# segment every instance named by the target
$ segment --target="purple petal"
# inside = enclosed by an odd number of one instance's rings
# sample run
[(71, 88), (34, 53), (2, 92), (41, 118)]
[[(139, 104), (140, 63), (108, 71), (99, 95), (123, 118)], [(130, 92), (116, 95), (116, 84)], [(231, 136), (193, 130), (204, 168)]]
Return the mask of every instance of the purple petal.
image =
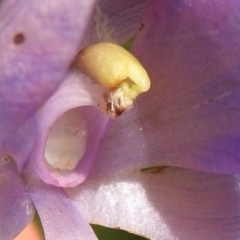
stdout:
[(74, 188), (70, 188), (66, 190), (71, 199), (75, 202), (80, 210), (90, 222), (105, 225), (111, 227), (119, 227), (138, 234), (146, 236), (153, 240), (162, 239), (206, 240), (207, 239), (215, 240), (224, 239), (240, 239), (240, 206), (239, 201), (240, 195), (239, 180), (239, 176), (227, 175), (218, 175), (174, 168), (167, 168), (158, 174), (146, 173), (132, 173), (119, 175), (118, 177), (109, 179), (91, 179)]
[(7, 153), (14, 159), (17, 165), (18, 171), (20, 174), (23, 169), (30, 156), (32, 149), (33, 148), (35, 139), (38, 137), (37, 134), (36, 117), (33, 117), (28, 120), (15, 132), (14, 137), (9, 139), (5, 144), (5, 148)]
[(235, 0), (207, 1), (164, 1), (156, 0), (150, 2), (143, 22), (144, 26), (133, 47), (134, 52), (146, 68), (152, 81), (152, 86), (149, 92), (139, 97), (132, 110), (113, 123), (102, 149), (96, 170), (93, 174), (105, 175), (127, 170), (159, 165), (181, 166), (182, 167), (218, 173), (240, 173), (240, 153), (239, 149), (240, 137), (240, 94), (239, 90), (240, 76), (239, 66), (240, 44), (238, 40), (240, 36), (239, 26), (240, 2)]
[(33, 200), (36, 208), (38, 212), (43, 226), (46, 240), (56, 240), (54, 239), (63, 240), (69, 239), (73, 240), (82, 239), (97, 240), (97, 239), (91, 228), (82, 216), (81, 214), (71, 201), (62, 190), (61, 188), (54, 187), (46, 184), (34, 177), (27, 176), (28, 181), (29, 185), (29, 190)]
[(141, 19), (148, 0), (137, 0), (139, 1), (131, 0), (120, 0), (122, 1), (114, 0), (100, 0), (97, 5), (94, 12), (94, 16), (92, 20), (90, 28), (85, 43), (87, 45), (97, 42), (102, 41), (108, 41), (117, 43), (121, 45), (125, 44), (126, 42), (135, 37), (141, 27)]
[(89, 0), (83, 1), (74, 0), (66, 1), (62, 0), (58, 1), (32, 1), (27, 4), (25, 0), (9, 0), (1, 1), (0, 16), (0, 29), (1, 33), (0, 46), (1, 57), (0, 66), (1, 77), (0, 78), (0, 133), (0, 142), (10, 135), (20, 125), (39, 108), (43, 102), (56, 88), (58, 84), (63, 78), (72, 60), (78, 51), (83, 37), (85, 33), (95, 0)]
[(1, 157), (0, 162), (0, 215), (0, 240), (7, 240), (12, 239), (18, 235), (32, 220), (34, 215), (34, 207), (32, 201), (22, 180), (17, 173), (16, 165), (13, 160), (7, 157)]
[[(87, 77), (82, 74), (70, 73), (60, 87), (44, 106), (39, 113), (37, 117), (38, 132), (36, 134), (37, 138), (35, 139), (33, 150), (30, 157), (31, 164), (33, 165), (35, 170), (42, 180), (48, 183), (60, 186), (68, 187), (77, 185), (85, 180), (92, 165), (96, 157), (97, 150), (102, 139), (109, 119), (107, 115), (102, 113), (97, 107), (98, 103), (98, 98), (103, 98), (98, 96), (98, 92), (102, 95), (101, 88), (96, 84), (88, 84)], [(78, 165), (72, 170), (61, 170), (49, 166), (46, 162), (45, 157), (46, 145), (49, 140), (49, 134), (58, 118), (69, 110), (73, 110), (75, 112), (78, 119), (82, 118), (85, 120), (87, 131), (87, 142), (86, 151), (83, 157), (79, 161)], [(56, 156), (56, 148), (50, 151), (52, 156)], [(73, 151), (71, 143), (69, 146), (69, 151)], [(83, 143), (79, 142), (79, 148), (81, 144)]]

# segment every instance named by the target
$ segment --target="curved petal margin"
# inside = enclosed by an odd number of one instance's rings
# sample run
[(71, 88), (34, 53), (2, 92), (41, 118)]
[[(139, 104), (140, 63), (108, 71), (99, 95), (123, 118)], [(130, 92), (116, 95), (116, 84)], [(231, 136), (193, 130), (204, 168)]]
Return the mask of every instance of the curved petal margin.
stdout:
[[(95, 160), (98, 149), (105, 132), (109, 117), (100, 111), (97, 106), (103, 97), (102, 98), (103, 91), (100, 85), (91, 83), (87, 77), (80, 73), (71, 72), (66, 78), (59, 88), (39, 112), (37, 118), (38, 129), (37, 136), (30, 158), (30, 161), (36, 172), (44, 182), (59, 186), (69, 187), (77, 185), (85, 180), (92, 165)], [(83, 119), (86, 124), (87, 133), (86, 136), (86, 147), (85, 154), (80, 158), (76, 167), (71, 170), (60, 170), (49, 165), (46, 161), (45, 156), (46, 146), (49, 140), (49, 135), (57, 120), (64, 114), (69, 114), (69, 109), (76, 115), (74, 120)], [(59, 147), (51, 149), (51, 156), (57, 156), (57, 151)], [(69, 146), (68, 151), (73, 151), (72, 144), (74, 143), (66, 141), (65, 145)], [(66, 126), (67, 127), (71, 128), (71, 122)], [(79, 144), (80, 149), (82, 142), (76, 143), (73, 144)]]
[(29, 191), (40, 217), (43, 227), (45, 235), (45, 240), (65, 240), (69, 239), (74, 240), (86, 239), (91, 240), (97, 240), (96, 236), (90, 226), (85, 220), (82, 215), (72, 202), (66, 195), (61, 188), (56, 187), (48, 185), (36, 178), (28, 175), (26, 175), (26, 180), (29, 185)]

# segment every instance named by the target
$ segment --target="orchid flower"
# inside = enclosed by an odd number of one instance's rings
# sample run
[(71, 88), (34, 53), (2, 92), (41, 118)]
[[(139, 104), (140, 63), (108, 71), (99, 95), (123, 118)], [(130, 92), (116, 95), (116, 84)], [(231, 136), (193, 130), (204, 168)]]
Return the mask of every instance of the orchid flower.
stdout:
[[(122, 228), (152, 239), (240, 239), (239, 222), (240, 218), (239, 157), (238, 143), (240, 134), (239, 121), (240, 117), (239, 100), (239, 22), (240, 4), (235, 0), (189, 1), (185, 0), (175, 1), (156, 0), (142, 1), (75, 1), (31, 1), (27, 6), (24, 0), (1, 0), (0, 5), (1, 52), (0, 111), (1, 152), (0, 171), (0, 239), (12, 239), (31, 221), (36, 207), (42, 222), (46, 239), (97, 239), (87, 222)], [(115, 120), (111, 120), (97, 108), (99, 89), (89, 84), (85, 74), (72, 72), (70, 66), (79, 50), (86, 46), (99, 41), (111, 41), (122, 45), (135, 36), (131, 51), (142, 63), (150, 76), (152, 84), (151, 90), (137, 99), (132, 109)], [(74, 165), (57, 169), (53, 167), (65, 152), (57, 150), (54, 144), (62, 143), (63, 150), (67, 134), (63, 126), (73, 126), (77, 120), (76, 127), (69, 130), (81, 132), (72, 145), (75, 152), (68, 151), (78, 160)], [(86, 148), (84, 154), (77, 148), (78, 144)], [(87, 134), (87, 140), (81, 137)]]

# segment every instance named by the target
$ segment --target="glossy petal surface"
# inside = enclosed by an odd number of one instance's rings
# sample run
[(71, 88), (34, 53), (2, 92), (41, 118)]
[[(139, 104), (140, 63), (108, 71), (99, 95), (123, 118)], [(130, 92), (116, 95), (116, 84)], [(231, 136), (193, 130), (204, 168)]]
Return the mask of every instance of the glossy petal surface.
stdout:
[(161, 165), (176, 166), (218, 173), (240, 173), (240, 154), (239, 150), (240, 136), (240, 73), (239, 69), (240, 43), (239, 19), (240, 7), (239, 1), (232, 0), (210, 1), (170, 1), (156, 0), (150, 2), (143, 21), (144, 26), (133, 47), (133, 51), (145, 67), (149, 74), (152, 82), (152, 86), (149, 92), (139, 97), (129, 114), (124, 114), (121, 119), (114, 122), (110, 128), (102, 149), (102, 153), (99, 157), (98, 165), (93, 175), (104, 175), (132, 169)]
[(32, 203), (31, 199), (27, 192), (25, 185), (20, 177), (17, 173), (16, 165), (13, 161), (7, 158), (2, 157), (0, 160), (0, 207), (0, 240), (8, 240), (12, 239), (18, 235), (32, 220), (34, 215), (34, 207)]
[(36, 208), (39, 214), (44, 230), (46, 240), (77, 240), (82, 239), (97, 240), (94, 233), (89, 225), (82, 216), (78, 209), (74, 205), (71, 201), (66, 195), (61, 188), (56, 187), (48, 185), (37, 179), (27, 176), (27, 180), (29, 184), (29, 190)]
[(25, 0), (2, 0), (0, 8), (0, 29), (1, 33), (0, 46), (1, 57), (0, 66), (0, 70), (1, 74), (0, 79), (0, 133), (0, 142), (14, 131), (21, 124), (38, 109), (43, 102), (56, 88), (58, 84), (63, 78), (72, 60), (80, 47), (81, 40), (84, 36), (95, 0), (80, 1), (76, 0), (67, 1), (38, 1), (34, 0), (27, 4)]
[(147, 236), (152, 240), (175, 240), (179, 239), (190, 240), (194, 239), (199, 240), (205, 240), (209, 239), (216, 240), (239, 239), (240, 235), (239, 227), (240, 225), (240, 206), (239, 201), (240, 197), (239, 176), (227, 175), (218, 175), (174, 168), (166, 168), (157, 174), (147, 173), (135, 173), (123, 174), (111, 179), (90, 179), (77, 187), (66, 190), (71, 199), (75, 202), (80, 210), (87, 218), (90, 222), (104, 225), (112, 227), (119, 227), (138, 234)]

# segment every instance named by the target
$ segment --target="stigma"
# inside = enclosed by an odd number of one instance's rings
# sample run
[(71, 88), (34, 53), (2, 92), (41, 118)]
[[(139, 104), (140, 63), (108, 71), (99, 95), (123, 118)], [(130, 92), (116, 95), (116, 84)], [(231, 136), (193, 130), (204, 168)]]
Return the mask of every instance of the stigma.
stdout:
[(94, 81), (107, 89), (103, 97), (105, 102), (104, 106), (99, 106), (103, 111), (110, 115), (110, 117), (115, 118), (120, 115), (126, 110), (130, 109), (134, 101), (138, 95), (149, 90), (150, 86), (150, 80), (146, 71), (139, 61), (129, 52), (119, 45), (108, 42), (101, 42), (87, 47), (81, 50), (78, 54), (73, 64), (74, 68), (82, 72)]
[[(49, 165), (55, 169), (62, 170), (72, 170), (76, 167), (78, 163), (85, 153), (86, 149), (87, 139), (87, 128), (86, 123), (83, 118), (82, 119), (77, 110), (78, 109), (71, 109), (60, 116), (54, 124), (49, 134), (46, 144), (45, 153), (45, 157), (46, 161)], [(68, 150), (71, 149), (71, 151)]]

